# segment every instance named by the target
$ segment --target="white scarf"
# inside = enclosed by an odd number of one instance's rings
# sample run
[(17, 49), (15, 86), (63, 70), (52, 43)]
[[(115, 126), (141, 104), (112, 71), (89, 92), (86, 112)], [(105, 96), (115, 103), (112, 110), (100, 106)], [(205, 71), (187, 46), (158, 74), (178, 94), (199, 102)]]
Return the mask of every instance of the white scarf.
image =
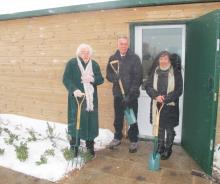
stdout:
[[(93, 99), (94, 89), (93, 85), (89, 83), (83, 83), (83, 85), (86, 97), (87, 108), (85, 109), (88, 111), (93, 111), (94, 109)], [(92, 62), (90, 59), (85, 69), (84, 68), (82, 65), (82, 64), (79, 58), (77, 56), (77, 60), (79, 68), (81, 72), (81, 76), (82, 76), (86, 73), (91, 73), (93, 77), (93, 75), (94, 75), (92, 67)]]
[[(175, 81), (173, 67), (170, 67), (168, 75), (168, 79), (167, 94), (173, 91), (174, 91), (175, 87)], [(152, 120), (153, 126), (155, 125), (159, 126), (159, 117), (156, 116), (160, 115), (158, 113), (157, 105), (157, 101), (154, 99), (153, 98), (152, 109)], [(157, 69), (159, 68), (158, 66), (155, 70), (153, 82), (153, 87), (156, 91), (157, 89), (158, 78)], [(169, 103), (165, 105), (168, 105), (175, 106), (175, 102), (171, 102)], [(152, 133), (156, 135), (153, 136), (157, 136), (158, 132), (158, 131), (157, 129), (156, 133)]]

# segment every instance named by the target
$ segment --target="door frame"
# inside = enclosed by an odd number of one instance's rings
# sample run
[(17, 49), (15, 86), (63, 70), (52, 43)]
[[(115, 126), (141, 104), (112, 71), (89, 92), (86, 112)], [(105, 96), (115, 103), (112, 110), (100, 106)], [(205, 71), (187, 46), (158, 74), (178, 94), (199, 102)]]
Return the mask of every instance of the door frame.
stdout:
[[(140, 34), (140, 31), (144, 29), (151, 29), (156, 28), (160, 29), (173, 28), (181, 28), (182, 30), (182, 51), (181, 56), (183, 69), (182, 70), (183, 81), (184, 81), (185, 55), (185, 48), (186, 42), (185, 44), (186, 36), (186, 25), (182, 23), (175, 23), (175, 24), (171, 22), (167, 23), (163, 22), (158, 22), (158, 24), (136, 24), (132, 25), (133, 27), (133, 43), (132, 41), (133, 47), (133, 49), (134, 53), (137, 47), (140, 51), (138, 54), (136, 51), (136, 54), (140, 56), (141, 59), (142, 57), (142, 45), (138, 46), (136, 44), (138, 40), (140, 44), (141, 42), (142, 44), (142, 34)], [(181, 97), (180, 104), (179, 104), (181, 108), (180, 109), (180, 113), (179, 122), (180, 120), (179, 126), (175, 128), (177, 130), (178, 134), (179, 135), (175, 137), (175, 142), (179, 144), (181, 143), (182, 133), (183, 112), (183, 107), (184, 91), (183, 94)], [(141, 96), (146, 97), (147, 97), (147, 95), (145, 91), (141, 90)], [(141, 138), (152, 138), (152, 136), (150, 136), (140, 135)], [(148, 131), (147, 135), (149, 133)], [(150, 107), (150, 102), (149, 105)]]
[(130, 43), (130, 48), (133, 52), (135, 49), (135, 27), (138, 26), (150, 26), (167, 25), (183, 25), (181, 24), (185, 25), (189, 20), (175, 20), (169, 21), (165, 20), (167, 21), (162, 21), (146, 22), (129, 22), (129, 31), (130, 35), (129, 33)]
[[(174, 25), (178, 25), (183, 24), (186, 26), (187, 26), (188, 21), (194, 20), (192, 19), (189, 20), (183, 20), (165, 21), (147, 22), (140, 22), (138, 23), (132, 22), (129, 24), (130, 36), (130, 46), (131, 50), (135, 51), (135, 27), (138, 26), (145, 26), (162, 25), (170, 25), (170, 24)], [(215, 125), (213, 125), (216, 130), (217, 118), (217, 110), (219, 109), (214, 109), (216, 110), (212, 112), (213, 114), (213, 121), (215, 121)], [(220, 62), (218, 63), (216, 63), (217, 77), (216, 75), (217, 79), (220, 75)], [(218, 50), (216, 57), (216, 61), (218, 59), (219, 61), (220, 57), (220, 51), (219, 52)], [(217, 108), (218, 106), (218, 93), (217, 95)], [(215, 137), (213, 140), (213, 147), (215, 143)], [(184, 107), (184, 97), (183, 99), (183, 109)], [(183, 111), (182, 120), (183, 121), (184, 112)], [(220, 30), (219, 32), (219, 40), (220, 38)], [(218, 45), (218, 46), (219, 50), (220, 50), (220, 45)], [(207, 173), (211, 175), (211, 172), (207, 172)], [(186, 32), (185, 38), (187, 37), (187, 33)], [(219, 14), (219, 21), (220, 19), (220, 12)], [(185, 55), (186, 53), (186, 46), (185, 48)], [(218, 78), (218, 84), (220, 80)], [(216, 131), (215, 130), (215, 134), (214, 137), (216, 135)], [(185, 42), (185, 47), (186, 45), (186, 40)], [(212, 158), (214, 155), (213, 153)], [(211, 168), (210, 168), (211, 170), (213, 169)], [(220, 10), (215, 10), (218, 11)], [(212, 13), (214, 12), (209, 12)], [(186, 59), (186, 54), (185, 57)], [(185, 81), (185, 76), (184, 79)], [(203, 14), (202, 16), (204, 16)], [(197, 18), (199, 18), (198, 16)], [(195, 17), (194, 19), (196, 19)], [(185, 71), (184, 72), (185, 74)]]
[[(142, 28), (150, 29), (155, 28), (181, 28), (183, 29), (182, 40), (182, 52), (181, 56), (182, 61), (181, 66), (183, 66), (183, 72), (185, 68), (185, 57), (186, 41), (185, 43), (186, 39), (186, 24), (159, 24), (157, 25), (139, 25), (134, 27), (134, 49), (133, 51), (137, 50), (136, 49), (136, 45), (135, 38), (136, 38), (140, 39), (137, 41), (141, 41), (142, 39), (142, 34), (140, 35), (138, 35), (137, 31), (136, 33), (136, 29), (137, 27)], [(142, 52), (138, 53), (137, 55), (141, 56), (140, 58), (142, 58), (142, 57)], [(184, 74), (186, 73), (182, 72), (183, 80), (184, 78)], [(138, 49), (142, 50), (142, 47), (141, 47)]]

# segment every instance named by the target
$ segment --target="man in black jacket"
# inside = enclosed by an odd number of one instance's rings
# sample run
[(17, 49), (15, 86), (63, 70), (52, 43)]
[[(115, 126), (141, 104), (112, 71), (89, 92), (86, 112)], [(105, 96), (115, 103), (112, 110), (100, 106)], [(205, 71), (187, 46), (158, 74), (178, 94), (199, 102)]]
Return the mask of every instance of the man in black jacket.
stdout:
[[(123, 124), (124, 118), (124, 111), (126, 107), (132, 108), (137, 120), (138, 104), (138, 98), (140, 94), (140, 90), (139, 90), (142, 80), (142, 68), (140, 58), (129, 49), (128, 47), (129, 41), (127, 36), (123, 36), (118, 38), (118, 48), (114, 55), (110, 56), (107, 68), (107, 77), (106, 75), (107, 80), (113, 83), (114, 108), (115, 115), (114, 122), (114, 126), (115, 130), (114, 137), (110, 144), (110, 148), (113, 148), (121, 144)], [(138, 126), (137, 122), (129, 126), (128, 137), (130, 141), (129, 152), (133, 153), (137, 151), (138, 133)], [(115, 60), (119, 61), (119, 71), (117, 75), (110, 65), (110, 62)], [(121, 79), (122, 83), (125, 93), (125, 98), (122, 97), (122, 93), (120, 89), (119, 83), (119, 79)]]

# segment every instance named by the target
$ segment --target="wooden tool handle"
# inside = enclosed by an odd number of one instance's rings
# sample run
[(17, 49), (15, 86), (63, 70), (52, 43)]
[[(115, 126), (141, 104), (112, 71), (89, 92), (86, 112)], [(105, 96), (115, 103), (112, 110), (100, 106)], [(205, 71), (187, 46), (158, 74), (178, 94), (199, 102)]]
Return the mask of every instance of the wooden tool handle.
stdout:
[(76, 130), (79, 130), (80, 128), (80, 124), (81, 110), (82, 105), (85, 98), (85, 93), (82, 94), (82, 98), (81, 102), (79, 102), (78, 97), (75, 97), (77, 104), (77, 121), (76, 124), (77, 122), (76, 126)]
[(160, 117), (160, 113), (164, 105), (163, 103), (158, 111), (158, 109), (156, 109), (156, 122), (157, 123), (153, 124), (153, 136), (158, 136), (159, 126)]
[[(110, 62), (110, 64), (113, 70), (116, 74), (119, 74), (119, 62), (118, 60), (114, 60)], [(120, 89), (122, 93), (123, 97), (125, 94), (125, 93), (121, 79), (119, 79), (119, 83)], [(117, 68), (118, 71), (116, 71), (116, 70), (113, 65), (113, 64), (117, 64), (118, 66), (118, 70)]]
[(125, 94), (124, 90), (121, 79), (119, 79), (119, 84), (123, 97)]
[[(117, 74), (119, 73), (119, 61), (118, 60), (114, 60), (110, 62), (110, 64), (114, 72)], [(117, 71), (114, 67), (113, 64), (117, 64)]]

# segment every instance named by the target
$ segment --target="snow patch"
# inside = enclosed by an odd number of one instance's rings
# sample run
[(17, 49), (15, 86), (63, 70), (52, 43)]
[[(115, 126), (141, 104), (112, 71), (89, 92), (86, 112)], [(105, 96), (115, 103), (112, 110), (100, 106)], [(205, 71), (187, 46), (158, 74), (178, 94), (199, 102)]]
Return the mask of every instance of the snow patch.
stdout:
[[(52, 181), (57, 181), (64, 177), (69, 172), (77, 168), (80, 169), (81, 165), (76, 165), (76, 159), (71, 163), (65, 160), (63, 154), (62, 149), (69, 147), (69, 143), (66, 131), (67, 125), (62, 123), (54, 122), (49, 122), (42, 120), (34, 119), (22, 116), (15, 115), (11, 114), (0, 114), (0, 127), (2, 130), (0, 133), (0, 149), (4, 149), (4, 154), (0, 156), (0, 165), (7, 168), (30, 175), (35, 177)], [(37, 138), (37, 141), (33, 141), (27, 142), (28, 152), (28, 159), (23, 162), (17, 159), (16, 155), (15, 146), (5, 143), (9, 138), (9, 134), (3, 130), (8, 130), (19, 137), (12, 143), (15, 145), (19, 145), (21, 142), (25, 142), (30, 136), (30, 131), (33, 131)], [(113, 134), (110, 130), (106, 129), (99, 129), (99, 136), (95, 140), (95, 150), (97, 151), (106, 147), (110, 142), (113, 138)], [(35, 161), (39, 161), (42, 154), (49, 149), (54, 149), (55, 156), (48, 156), (47, 159), (47, 164), (37, 165)], [(48, 137), (48, 125), (53, 128), (54, 133), (56, 134), (58, 138), (55, 138), (53, 143)]]
[(213, 162), (213, 177), (218, 178), (216, 179), (220, 179), (220, 144), (217, 144), (215, 147), (214, 157)]

